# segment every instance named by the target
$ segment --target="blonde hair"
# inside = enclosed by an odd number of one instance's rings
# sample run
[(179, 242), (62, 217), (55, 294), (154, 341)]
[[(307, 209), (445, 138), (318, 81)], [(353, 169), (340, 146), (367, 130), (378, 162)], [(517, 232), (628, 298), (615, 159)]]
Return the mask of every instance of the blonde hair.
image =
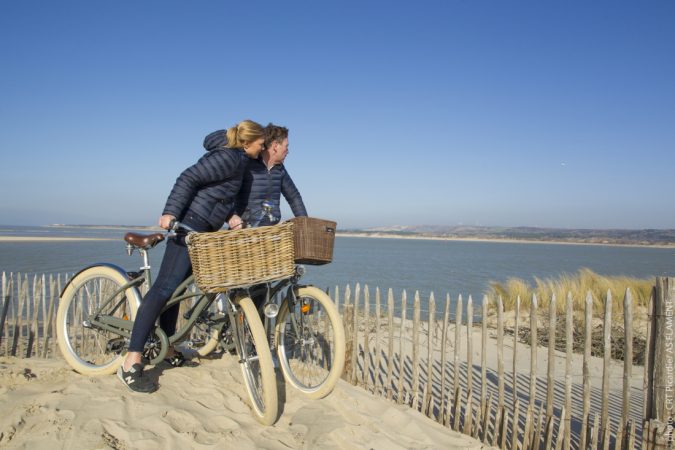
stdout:
[(228, 129), (226, 133), (227, 137), (227, 147), (232, 148), (242, 148), (247, 145), (260, 138), (264, 137), (264, 128), (259, 124), (250, 120), (245, 120)]

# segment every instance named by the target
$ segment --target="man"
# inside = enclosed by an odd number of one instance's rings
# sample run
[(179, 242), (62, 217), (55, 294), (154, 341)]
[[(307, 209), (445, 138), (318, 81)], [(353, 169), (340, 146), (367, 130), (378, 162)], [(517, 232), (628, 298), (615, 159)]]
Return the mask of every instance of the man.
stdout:
[[(257, 160), (250, 160), (245, 171), (243, 182), (236, 201), (235, 212), (228, 220), (229, 229), (238, 229), (246, 223), (256, 226), (276, 224), (281, 219), (280, 206), (280, 199), (282, 194), (289, 205), (294, 216), (307, 216), (307, 212), (300, 194), (283, 163), (288, 154), (288, 128), (269, 123), (265, 129), (265, 141), (264, 148)], [(227, 141), (223, 130), (219, 130), (208, 135), (204, 141), (204, 146), (210, 148), (216, 145), (224, 145)], [(266, 214), (263, 210), (263, 205), (266, 201), (272, 208), (270, 213)]]

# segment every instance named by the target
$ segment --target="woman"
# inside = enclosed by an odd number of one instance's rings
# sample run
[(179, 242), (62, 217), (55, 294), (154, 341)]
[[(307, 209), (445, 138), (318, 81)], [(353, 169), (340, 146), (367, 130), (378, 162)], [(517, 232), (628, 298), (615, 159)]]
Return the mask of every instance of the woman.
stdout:
[[(227, 130), (227, 146), (215, 146), (195, 164), (187, 169), (178, 177), (168, 198), (159, 222), (160, 228), (169, 229), (171, 222), (177, 219), (197, 231), (205, 232), (218, 230), (233, 213), (236, 197), (241, 185), (248, 158), (257, 158), (264, 145), (264, 128), (256, 122), (246, 120)], [(179, 284), (191, 274), (192, 269), (184, 239), (177, 237), (168, 240), (166, 248), (157, 279), (142, 301), (136, 316), (127, 355), (117, 374), (124, 384), (133, 391), (150, 393), (157, 389), (157, 385), (144, 374), (141, 358), (145, 343), (163, 307)]]

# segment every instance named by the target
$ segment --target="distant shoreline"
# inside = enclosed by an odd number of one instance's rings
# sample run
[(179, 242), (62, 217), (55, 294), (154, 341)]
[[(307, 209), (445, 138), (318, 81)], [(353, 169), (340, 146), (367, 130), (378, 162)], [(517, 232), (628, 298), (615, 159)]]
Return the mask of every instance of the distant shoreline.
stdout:
[(129, 229), (134, 230), (163, 230), (158, 226), (150, 226), (128, 225), (76, 225), (54, 224), (53, 224), (43, 226), (49, 228), (76, 228), (100, 229), (123, 230)]
[(675, 249), (675, 244), (645, 244), (613, 243), (609, 242), (605, 243), (595, 242), (573, 241), (537, 240), (502, 238), (457, 237), (434, 236), (414, 235), (408, 235), (377, 233), (343, 232), (338, 231), (335, 236), (342, 237), (373, 238), (380, 239), (399, 239), (422, 240), (449, 241), (472, 242), (501, 243), (530, 244), (580, 245), (589, 246), (604, 246), (623, 247), (646, 248)]
[[(335, 236), (344, 237), (387, 239), (396, 239), (442, 241), (473, 242), (496, 243), (527, 244), (583, 245), (588, 246), (601, 246), (643, 248), (675, 249), (675, 243), (623, 242), (615, 242), (611, 238), (601, 241), (589, 241), (571, 238), (567, 240), (545, 239), (528, 239), (494, 236), (487, 237), (471, 236), (458, 236), (438, 235), (423, 233), (400, 233), (385, 231), (338, 231)], [(120, 238), (102, 237), (50, 236), (30, 236), (0, 235), (0, 242), (19, 242), (98, 241), (108, 241), (117, 240)], [(109, 225), (78, 225), (52, 224), (43, 226), (47, 228), (76, 229), (81, 228), (119, 230), (130, 230), (144, 232), (164, 231), (156, 226)]]
[(102, 238), (80, 237), (50, 237), (28, 236), (4, 236), (0, 235), (0, 242), (39, 242), (62, 241), (107, 241), (118, 240), (118, 238)]

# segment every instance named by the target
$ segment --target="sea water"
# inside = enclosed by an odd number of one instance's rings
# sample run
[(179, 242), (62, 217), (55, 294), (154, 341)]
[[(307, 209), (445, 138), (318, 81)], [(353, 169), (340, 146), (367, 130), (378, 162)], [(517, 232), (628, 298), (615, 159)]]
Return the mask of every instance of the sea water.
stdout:
[[(404, 289), (410, 302), (417, 290), (424, 304), (432, 291), (437, 303), (444, 302), (447, 294), (454, 300), (461, 294), (465, 302), (470, 294), (477, 303), (489, 288), (492, 281), (503, 282), (513, 276), (531, 282), (536, 278), (548, 278), (575, 273), (582, 268), (588, 268), (601, 275), (626, 276), (645, 278), (660, 276), (675, 276), (675, 248), (663, 248), (560, 244), (461, 241), (356, 237), (337, 236), (335, 242), (333, 263), (322, 266), (308, 266), (303, 282), (333, 291), (337, 285), (344, 296), (344, 287), (349, 284), (353, 293), (357, 282), (364, 289), (367, 284), (372, 297), (379, 286), (385, 300), (388, 289), (392, 289), (398, 305)], [(89, 241), (0, 241), (0, 271), (31, 274), (56, 273), (71, 274), (90, 264), (105, 262), (116, 264), (129, 271), (138, 270), (141, 261), (137, 254), (128, 257), (123, 239), (126, 228), (56, 227), (14, 227), (0, 226), (0, 236), (83, 237), (105, 239)], [(164, 249), (163, 243), (150, 252), (151, 265), (156, 274)], [(151, 230), (131, 230), (138, 232), (154, 232)]]

